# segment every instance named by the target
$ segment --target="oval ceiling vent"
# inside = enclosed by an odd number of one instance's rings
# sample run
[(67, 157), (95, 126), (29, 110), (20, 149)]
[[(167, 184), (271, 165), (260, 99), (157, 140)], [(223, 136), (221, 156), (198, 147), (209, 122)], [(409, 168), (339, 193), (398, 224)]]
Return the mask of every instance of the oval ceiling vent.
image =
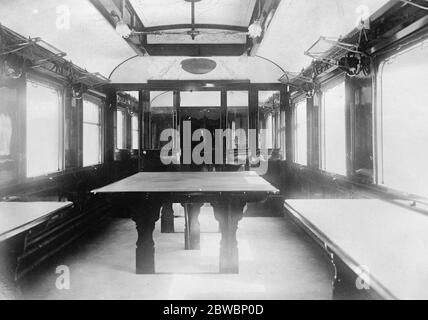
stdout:
[(217, 64), (214, 60), (203, 58), (190, 58), (192, 59), (187, 59), (182, 61), (181, 64), (182, 69), (186, 71), (187, 72), (194, 74), (206, 74), (212, 71), (216, 68)]

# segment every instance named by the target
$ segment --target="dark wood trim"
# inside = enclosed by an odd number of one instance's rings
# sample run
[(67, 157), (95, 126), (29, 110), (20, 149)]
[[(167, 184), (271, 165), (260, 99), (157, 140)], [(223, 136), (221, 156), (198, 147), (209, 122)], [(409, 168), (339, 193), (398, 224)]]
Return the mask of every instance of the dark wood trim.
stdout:
[(346, 148), (346, 167), (347, 177), (352, 176), (353, 172), (353, 148), (355, 136), (352, 129), (352, 125), (354, 106), (353, 100), (354, 94), (352, 85), (350, 81), (351, 80), (347, 75), (344, 80), (345, 82), (345, 116)]
[[(170, 80), (150, 80), (146, 83), (116, 83), (107, 85), (103, 88), (107, 90), (123, 90), (127, 91), (146, 90), (158, 91), (165, 90), (175, 90), (188, 91), (192, 90), (205, 91), (218, 91), (224, 88), (232, 90), (249, 90), (250, 86), (255, 86), (248, 80), (186, 80), (182, 81)], [(278, 82), (274, 84), (262, 84), (266, 87), (280, 85)]]
[(147, 32), (153, 32), (170, 30), (189, 29), (195, 28), (196, 29), (209, 29), (218, 30), (233, 31), (247, 33), (248, 31), (248, 26), (227, 25), (219, 24), (199, 24), (197, 23), (193, 25), (191, 24), (181, 24), (161, 25), (149, 27), (145, 27), (142, 31)]
[(146, 50), (149, 55), (154, 56), (183, 56), (200, 57), (223, 56), (240, 56), (246, 52), (248, 48), (246, 42), (244, 43), (222, 44), (216, 44), (212, 43), (206, 44), (183, 44), (179, 43), (173, 44), (167, 44), (163, 43), (159, 44), (149, 44), (144, 45), (144, 50)]

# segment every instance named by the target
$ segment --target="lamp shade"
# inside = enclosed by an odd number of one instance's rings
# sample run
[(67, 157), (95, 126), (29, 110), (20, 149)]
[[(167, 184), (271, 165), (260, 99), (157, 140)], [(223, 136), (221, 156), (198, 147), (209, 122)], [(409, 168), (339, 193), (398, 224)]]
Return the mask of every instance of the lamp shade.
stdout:
[(191, 59), (186, 59), (181, 62), (181, 66), (184, 71), (194, 74), (206, 74), (212, 71), (216, 68), (217, 64), (214, 60), (209, 59), (205, 58), (189, 58)]
[(261, 36), (263, 31), (262, 25), (261, 24), (259, 20), (255, 20), (254, 23), (249, 26), (248, 30), (248, 34), (252, 39), (257, 38)]
[(127, 24), (126, 24), (121, 20), (117, 22), (116, 27), (116, 32), (121, 36), (124, 38), (129, 38), (132, 32), (128, 26)]

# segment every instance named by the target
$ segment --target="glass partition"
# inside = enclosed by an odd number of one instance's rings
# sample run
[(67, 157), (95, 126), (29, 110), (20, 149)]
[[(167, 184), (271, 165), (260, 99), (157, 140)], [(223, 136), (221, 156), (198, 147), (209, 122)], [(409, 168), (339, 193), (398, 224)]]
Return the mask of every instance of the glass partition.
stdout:
[(166, 129), (172, 129), (176, 128), (175, 122), (176, 116), (174, 105), (174, 95), (173, 91), (150, 91), (150, 129), (151, 149), (161, 149), (167, 142), (160, 142), (161, 133)]
[(246, 161), (246, 152), (248, 145), (249, 111), (249, 95), (248, 91), (228, 91), (227, 94), (227, 116), (226, 114), (227, 129), (230, 129), (230, 137), (227, 141), (227, 154), (233, 153), (234, 159), (238, 159), (241, 164)]
[(221, 107), (221, 91), (181, 91), (180, 94), (180, 106), (183, 107)]

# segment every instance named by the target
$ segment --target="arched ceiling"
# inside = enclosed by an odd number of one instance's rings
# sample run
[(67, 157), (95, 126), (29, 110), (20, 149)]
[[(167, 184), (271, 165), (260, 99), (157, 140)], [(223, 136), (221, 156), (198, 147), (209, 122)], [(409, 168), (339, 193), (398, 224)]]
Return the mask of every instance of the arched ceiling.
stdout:
[(207, 74), (199, 75), (188, 73), (181, 68), (181, 61), (187, 57), (138, 57), (125, 63), (114, 72), (111, 79), (116, 83), (144, 83), (150, 80), (249, 80), (255, 83), (266, 83), (277, 82), (282, 75), (281, 70), (274, 65), (260, 58), (244, 56), (238, 57), (213, 57), (212, 60), (216, 61), (217, 66), (214, 70)]

